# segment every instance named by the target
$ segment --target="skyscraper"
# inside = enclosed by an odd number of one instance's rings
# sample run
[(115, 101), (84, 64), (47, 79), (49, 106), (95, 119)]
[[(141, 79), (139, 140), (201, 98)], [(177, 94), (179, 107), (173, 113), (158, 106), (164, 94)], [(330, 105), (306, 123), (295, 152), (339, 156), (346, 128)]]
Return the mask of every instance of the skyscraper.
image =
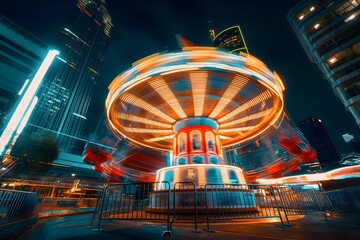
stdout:
[(210, 37), (213, 43), (213, 46), (222, 49), (226, 50), (233, 53), (238, 53), (243, 52), (248, 53), (248, 50), (240, 28), (240, 26), (233, 26), (224, 30), (217, 34), (216, 35), (214, 29), (210, 29)]
[(329, 170), (337, 167), (340, 157), (335, 148), (320, 119), (314, 118), (309, 118), (304, 120), (299, 123), (299, 127), (309, 142), (312, 147), (316, 150), (317, 154), (321, 167), (325, 170)]
[(1, 15), (0, 16), (0, 85), (0, 130), (4, 127), (12, 112), (20, 96), (25, 88), (29, 83), (30, 79), (29, 78), (39, 66), (45, 57), (47, 50), (47, 45), (36, 37), (9, 19)]
[(346, 109), (351, 112), (358, 125), (360, 125), (360, 41), (360, 9), (360, 0), (342, 0), (338, 1), (326, 0), (305, 0), (300, 2), (288, 13), (288, 19), (293, 29), (311, 61), (316, 63), (333, 89), (336, 96), (340, 98)]
[[(0, 15), (0, 156), (6, 159), (15, 143), (17, 138), (21, 133), (25, 126), (33, 110), (37, 103), (38, 99), (36, 95), (43, 79), (44, 75), (54, 58), (59, 52), (52, 50), (48, 52), (47, 45), (27, 31), (2, 15)], [(7, 162), (3, 159), (2, 163)]]
[(58, 145), (63, 152), (80, 154), (83, 149), (84, 142), (75, 140), (83, 137), (83, 129), (85, 124), (88, 119), (88, 111), (94, 90), (99, 81), (99, 77), (108, 45), (112, 25), (110, 16), (105, 6), (105, 0), (79, 0), (67, 17), (65, 25), (61, 30), (55, 40), (55, 44), (60, 53), (54, 65), (46, 76), (46, 79), (40, 91), (39, 98), (39, 104), (29, 123), (30, 127), (28, 130), (32, 132), (44, 132), (48, 131), (55, 132), (58, 137)]

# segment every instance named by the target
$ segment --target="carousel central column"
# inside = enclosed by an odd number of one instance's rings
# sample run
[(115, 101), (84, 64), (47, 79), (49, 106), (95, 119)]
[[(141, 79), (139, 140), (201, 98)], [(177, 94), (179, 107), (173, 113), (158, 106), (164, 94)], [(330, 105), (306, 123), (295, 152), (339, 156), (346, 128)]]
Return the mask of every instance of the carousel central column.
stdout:
[(177, 182), (193, 182), (197, 188), (201, 188), (207, 184), (220, 184), (229, 183), (242, 184), (246, 183), (241, 168), (227, 165), (221, 153), (221, 143), (217, 134), (218, 124), (215, 120), (207, 117), (189, 117), (178, 121), (173, 126), (173, 130), (175, 134), (173, 141), (173, 158), (170, 167), (162, 168), (157, 171), (156, 182), (168, 181), (172, 187)]
[(173, 140), (173, 151), (174, 157), (172, 161), (172, 166), (195, 164), (225, 164), (225, 162), (221, 155), (221, 144), (217, 135), (218, 125), (215, 120), (205, 117), (192, 117), (175, 122), (173, 129), (175, 133), (175, 136)]

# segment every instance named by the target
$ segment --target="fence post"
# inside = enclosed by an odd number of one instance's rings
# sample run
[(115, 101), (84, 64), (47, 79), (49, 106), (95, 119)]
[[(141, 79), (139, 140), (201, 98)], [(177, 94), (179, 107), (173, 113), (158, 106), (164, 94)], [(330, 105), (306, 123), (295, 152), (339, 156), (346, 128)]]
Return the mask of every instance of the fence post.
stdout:
[(94, 220), (96, 214), (99, 209), (100, 205), (100, 200), (101, 202), (104, 197), (105, 191), (102, 191), (101, 195), (99, 195), (97, 200), (94, 212), (92, 218), (90, 225), (87, 227), (92, 227)]
[[(164, 237), (173, 237), (172, 230), (170, 223), (170, 193), (171, 195), (170, 183), (166, 181), (164, 181), (160, 183), (162, 184), (166, 184), (168, 186), (164, 189), (168, 189), (167, 194), (167, 230), (163, 232), (161, 236)], [(173, 199), (174, 203), (175, 206), (175, 199)], [(174, 190), (175, 192), (175, 188), (174, 186)], [(175, 207), (174, 208), (175, 210)]]
[(100, 207), (99, 219), (97, 229), (93, 230), (96, 231), (100, 231), (100, 227), (102, 214), (104, 205), (104, 202), (106, 197), (106, 193), (109, 186), (110, 185), (107, 185), (104, 190), (104, 192), (103, 197), (101, 202)]
[(323, 209), (320, 204), (320, 202), (318, 198), (316, 193), (315, 192), (314, 188), (311, 188), (313, 194), (315, 199), (316, 203), (317, 204), (320, 211), (321, 212), (323, 212), (324, 217), (327, 222), (328, 220), (326, 213)]
[[(276, 206), (279, 216), (279, 217), (281, 221), (282, 226), (285, 226), (284, 221), (283, 221), (279, 207), (279, 205), (277, 201), (275, 192), (273, 187), (271, 186), (270, 185), (271, 192), (274, 198), (274, 203), (275, 201)], [(289, 221), (285, 212), (285, 215), (286, 219), (288, 225), (289, 223)], [(281, 201), (281, 197), (279, 193), (280, 202)]]
[[(279, 186), (275, 186), (277, 187), (275, 188), (279, 196), (280, 202), (283, 209), (287, 224), (290, 225), (290, 223), (287, 215), (285, 203), (280, 190), (279, 191)], [(276, 197), (274, 193), (274, 197), (277, 205)]]
[(204, 185), (205, 201), (206, 217), (207, 224), (207, 228), (205, 229), (204, 230), (204, 231), (211, 232), (215, 232), (215, 231), (210, 229), (209, 222), (209, 215), (208, 204), (207, 189), (208, 184), (206, 184)]
[(192, 231), (198, 233), (201, 231), (197, 230), (197, 191), (196, 186), (192, 181), (192, 184), (194, 188), (194, 203), (195, 219), (195, 229)]

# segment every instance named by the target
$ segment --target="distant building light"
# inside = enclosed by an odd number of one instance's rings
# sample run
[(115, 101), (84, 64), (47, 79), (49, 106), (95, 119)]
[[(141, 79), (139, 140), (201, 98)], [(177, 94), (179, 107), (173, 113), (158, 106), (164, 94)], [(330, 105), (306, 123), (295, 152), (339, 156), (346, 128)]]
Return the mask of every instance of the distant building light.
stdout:
[(73, 176), (73, 177), (77, 175), (73, 173), (70, 175)]
[(318, 119), (319, 122), (322, 122), (321, 119)]
[(317, 29), (319, 28), (320, 24), (318, 23), (314, 25), (314, 28)]
[(356, 16), (357, 15), (353, 14), (351, 15), (347, 18), (343, 21), (346, 22), (353, 20)]
[(313, 5), (310, 9), (311, 12), (315, 10), (315, 7)]
[(8, 168), (3, 167), (2, 166), (1, 171), (4, 171)]
[(18, 93), (18, 95), (21, 95), (23, 92), (25, 88), (28, 84), (29, 83), (29, 79), (27, 79)]
[(348, 143), (355, 138), (354, 137), (354, 136), (348, 133), (344, 134), (342, 136), (345, 142)]
[(333, 64), (338, 61), (336, 57), (333, 57), (329, 59), (328, 62), (332, 64)]
[(78, 117), (82, 118), (86, 120), (86, 117), (77, 113), (74, 113), (72, 114)]
[(302, 15), (297, 19), (302, 20), (304, 17), (304, 15)]
[(57, 55), (57, 59), (58, 59), (63, 62), (67, 64), (67, 61), (62, 58), (58, 56)]

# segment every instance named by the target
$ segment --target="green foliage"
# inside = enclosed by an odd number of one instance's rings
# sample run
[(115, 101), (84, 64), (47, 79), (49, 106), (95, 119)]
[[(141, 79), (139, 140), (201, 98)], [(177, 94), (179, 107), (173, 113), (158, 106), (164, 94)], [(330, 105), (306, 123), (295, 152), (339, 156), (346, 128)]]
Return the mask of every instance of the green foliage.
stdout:
[(55, 135), (51, 134), (40, 135), (36, 134), (31, 134), (31, 135), (24, 133), (18, 139), (12, 150), (11, 155), (19, 159), (17, 165), (16, 172), (20, 173), (28, 171), (35, 172), (42, 172), (47, 171), (51, 164), (57, 157), (59, 153), (59, 150), (56, 143), (56, 139)]

